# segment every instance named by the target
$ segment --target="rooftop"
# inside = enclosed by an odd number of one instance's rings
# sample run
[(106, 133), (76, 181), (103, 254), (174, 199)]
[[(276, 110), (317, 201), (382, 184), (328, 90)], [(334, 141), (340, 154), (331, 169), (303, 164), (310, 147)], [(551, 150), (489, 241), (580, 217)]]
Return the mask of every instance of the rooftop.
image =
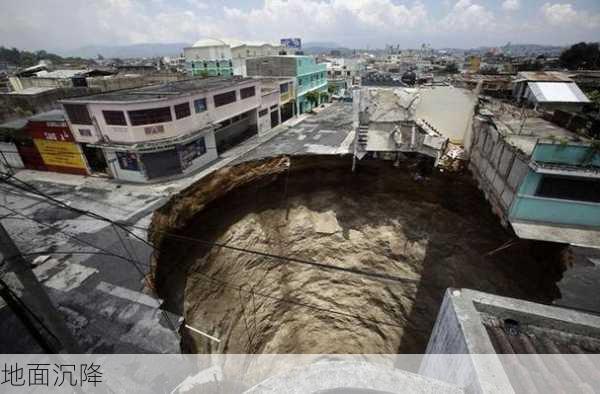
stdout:
[(228, 46), (232, 48), (240, 47), (245, 45), (252, 46), (263, 46), (267, 45), (276, 46), (281, 46), (278, 44), (274, 44), (266, 42), (260, 41), (245, 41), (229, 38), (215, 39), (217, 38), (205, 38), (195, 42), (191, 47), (205, 47), (224, 46)]
[[(510, 357), (502, 356), (473, 359), (478, 366), (475, 370), (479, 379), (494, 382), (503, 375), (501, 370), (488, 369), (497, 361), (502, 368), (512, 387), (518, 392), (522, 389), (533, 388), (533, 392), (547, 392), (542, 387), (551, 387), (555, 390), (564, 391), (574, 387), (581, 389), (597, 383), (597, 368), (591, 359), (582, 356), (587, 353), (600, 353), (600, 316), (590, 314), (570, 309), (547, 305), (465, 289), (448, 289), (426, 352), (431, 354), (458, 353), (475, 355), (496, 354), (510, 354)], [(577, 357), (569, 356), (577, 353)]]
[(195, 93), (211, 91), (234, 86), (255, 80), (253, 78), (235, 77), (213, 77), (209, 78), (195, 78), (170, 82), (162, 84), (115, 91), (70, 99), (62, 100), (62, 102), (71, 103), (98, 102), (124, 102), (147, 101), (162, 99), (170, 97)]
[(528, 85), (537, 102), (544, 103), (550, 102), (551, 103), (564, 103), (568, 102), (583, 103), (589, 103), (590, 101), (587, 97), (575, 83), (553, 82), (530, 82)]
[(49, 78), (64, 79), (71, 78), (90, 72), (86, 69), (62, 69), (60, 70), (56, 70), (49, 72), (45, 71), (41, 71), (36, 73), (37, 77), (45, 78)]
[(530, 110), (524, 110), (513, 105), (495, 100), (482, 103), (479, 114), (489, 117), (494, 123), (501, 134), (505, 136), (506, 141), (520, 150), (525, 154), (529, 156), (531, 155), (535, 146), (540, 139), (555, 140), (577, 143), (578, 142), (587, 142), (586, 138), (579, 135), (542, 118), (540, 114)]
[(516, 81), (544, 82), (573, 82), (569, 75), (565, 73), (552, 71), (535, 71), (533, 72), (519, 72), (517, 75)]
[(4, 94), (15, 95), (35, 95), (47, 93), (57, 90), (57, 88), (53, 87), (30, 87), (17, 91), (10, 92)]
[(28, 119), (24, 117), (25, 118), (20, 118), (0, 124), (0, 129), (4, 129), (17, 130), (23, 129), (27, 124), (28, 123)]
[(34, 115), (28, 118), (30, 121), (39, 122), (65, 122), (65, 114), (63, 110), (59, 109), (49, 111), (45, 112)]

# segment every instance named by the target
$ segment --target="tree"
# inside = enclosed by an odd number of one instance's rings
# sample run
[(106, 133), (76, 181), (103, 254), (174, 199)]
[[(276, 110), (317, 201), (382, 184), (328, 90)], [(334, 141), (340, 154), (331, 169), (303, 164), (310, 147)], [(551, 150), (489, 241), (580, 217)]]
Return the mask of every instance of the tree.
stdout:
[(459, 72), (459, 68), (457, 64), (454, 62), (450, 62), (452, 63), (449, 63), (445, 66), (444, 71), (445, 72), (449, 74), (456, 74)]
[(600, 67), (600, 48), (598, 43), (589, 43), (581, 42), (572, 46), (568, 49), (562, 52), (559, 58), (561, 65), (569, 69), (596, 69)]
[(310, 91), (305, 94), (305, 96), (306, 100), (314, 105), (312, 106), (315, 107), (319, 105), (319, 92), (315, 91)]

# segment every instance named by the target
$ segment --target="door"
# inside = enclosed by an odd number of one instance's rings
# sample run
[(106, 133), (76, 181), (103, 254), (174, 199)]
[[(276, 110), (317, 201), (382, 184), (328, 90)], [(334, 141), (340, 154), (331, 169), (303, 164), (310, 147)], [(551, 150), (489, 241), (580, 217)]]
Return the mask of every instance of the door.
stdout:
[(279, 110), (274, 110), (276, 111), (271, 112), (270, 116), (271, 118), (271, 128), (272, 128), (276, 127), (279, 123)]
[(147, 178), (152, 179), (170, 176), (182, 173), (181, 163), (178, 152), (174, 149), (170, 150), (162, 151), (159, 152), (145, 153), (141, 155), (141, 159), (144, 166)]
[(82, 149), (88, 165), (89, 166), (90, 172), (108, 173), (107, 167), (107, 163), (104, 155), (101, 149), (95, 147), (91, 147), (86, 144), (82, 144)]

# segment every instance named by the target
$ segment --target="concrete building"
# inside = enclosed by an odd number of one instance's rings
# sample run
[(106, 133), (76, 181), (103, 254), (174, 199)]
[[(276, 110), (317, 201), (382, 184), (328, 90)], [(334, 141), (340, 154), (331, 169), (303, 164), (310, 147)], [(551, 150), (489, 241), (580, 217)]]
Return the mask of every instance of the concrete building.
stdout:
[(88, 175), (86, 161), (67, 124), (63, 110), (58, 109), (42, 113), (26, 118), (22, 118), (0, 125), (1, 152), (0, 159), (5, 168), (24, 168), (42, 171), (48, 171), (84, 175)]
[(186, 69), (189, 74), (195, 76), (228, 76), (233, 75), (246, 76), (246, 59), (250, 58), (268, 56), (275, 56), (280, 54), (284, 48), (280, 45), (276, 45), (263, 42), (244, 42), (232, 39), (212, 39), (208, 38), (196, 42), (192, 47), (184, 48), (184, 53)]
[(494, 211), (506, 226), (510, 225), (517, 235), (521, 238), (600, 247), (600, 153), (597, 146), (590, 140), (536, 116), (534, 112), (525, 112), (521, 109), (494, 101), (484, 105), (474, 119), (472, 139), (469, 150), (470, 162), (469, 166)]
[(334, 58), (326, 62), (327, 68), (327, 73), (328, 85), (335, 94), (339, 95), (343, 95), (346, 90), (359, 85), (361, 75), (366, 69), (366, 63), (363, 59), (357, 58)]
[(417, 153), (434, 158), (436, 166), (449, 150), (461, 146), (470, 138), (471, 122), (477, 97), (470, 91), (451, 87), (419, 88), (362, 88), (359, 93), (359, 103), (355, 108), (355, 120), (358, 128), (355, 154), (359, 159), (367, 155), (391, 159), (396, 159), (407, 153)]
[(573, 310), (550, 306), (464, 289), (448, 289), (437, 317), (419, 373), (425, 377), (434, 378), (462, 388), (467, 392), (480, 393), (546, 392), (550, 391), (569, 392), (575, 389), (585, 392), (596, 392), (600, 389), (597, 365), (592, 357), (585, 356), (600, 353), (600, 317)]
[(84, 175), (88, 174), (86, 162), (80, 147), (76, 142), (67, 124), (64, 111), (60, 109), (44, 112), (28, 118), (28, 123), (24, 130), (32, 139), (33, 143), (41, 158), (43, 165), (43, 169), (49, 171)]
[(260, 78), (261, 86), (261, 105), (258, 112), (258, 127), (259, 133), (263, 133), (280, 124), (286, 121), (294, 116), (294, 80), (291, 78)]
[(557, 109), (569, 111), (581, 111), (586, 104), (590, 103), (590, 101), (573, 80), (568, 75), (558, 72), (519, 72), (514, 82), (513, 95), (518, 104), (525, 103), (537, 109), (552, 111)]
[(112, 71), (93, 69), (59, 69), (52, 71), (48, 71), (44, 69), (36, 72), (35, 74), (25, 74), (25, 76), (15, 76), (10, 78), (13, 91), (18, 92), (28, 88), (63, 88), (88, 87), (87, 78), (113, 75), (117, 72)]
[(325, 101), (323, 93), (327, 93), (326, 65), (322, 63), (316, 63), (313, 57), (306, 56), (271, 56), (267, 57), (247, 59), (247, 75), (252, 76), (285, 77), (294, 78), (294, 84), (296, 113), (300, 114), (310, 111), (316, 104), (307, 98), (308, 92), (314, 92), (319, 95), (318, 102), (319, 104)]
[(189, 173), (216, 159), (220, 152), (257, 133), (257, 111), (261, 104), (260, 81), (247, 78), (236, 77), (232, 78), (217, 78), (191, 79), (159, 85), (95, 95), (62, 101), (71, 128), (76, 139), (81, 145), (92, 172), (105, 172), (117, 179), (134, 182), (142, 182)]

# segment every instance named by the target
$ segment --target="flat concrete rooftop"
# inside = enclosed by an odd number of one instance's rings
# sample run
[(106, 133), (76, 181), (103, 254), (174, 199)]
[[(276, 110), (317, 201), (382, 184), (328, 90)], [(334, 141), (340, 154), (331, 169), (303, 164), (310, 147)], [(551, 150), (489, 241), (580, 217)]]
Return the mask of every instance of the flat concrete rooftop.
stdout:
[(507, 142), (519, 149), (525, 154), (530, 156), (538, 140), (557, 140), (576, 143), (581, 142), (587, 142), (588, 139), (573, 132), (557, 125), (540, 117), (541, 115), (529, 110), (524, 110), (512, 105), (494, 100), (481, 106), (480, 114), (490, 116), (497, 128), (505, 137)]
[(153, 100), (194, 93), (205, 92), (231, 87), (248, 82), (253, 81), (253, 78), (235, 77), (211, 77), (207, 78), (195, 78), (142, 87), (127, 89), (63, 100), (63, 102), (70, 103), (97, 102), (120, 102), (143, 101)]

